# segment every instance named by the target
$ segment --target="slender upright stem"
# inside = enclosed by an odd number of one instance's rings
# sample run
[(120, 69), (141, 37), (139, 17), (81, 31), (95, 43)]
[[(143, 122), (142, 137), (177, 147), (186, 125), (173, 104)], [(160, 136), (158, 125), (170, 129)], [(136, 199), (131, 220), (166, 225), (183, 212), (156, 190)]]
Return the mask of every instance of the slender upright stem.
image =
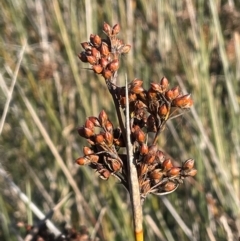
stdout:
[(139, 185), (136, 166), (134, 162), (135, 162), (133, 152), (133, 147), (130, 139), (131, 129), (130, 131), (129, 108), (128, 92), (127, 83), (127, 79), (125, 84), (126, 86), (126, 136), (127, 144), (126, 142), (128, 161), (128, 172), (129, 190), (132, 208), (133, 216), (135, 239), (137, 241), (143, 241), (143, 236), (142, 217), (142, 208), (140, 194)]

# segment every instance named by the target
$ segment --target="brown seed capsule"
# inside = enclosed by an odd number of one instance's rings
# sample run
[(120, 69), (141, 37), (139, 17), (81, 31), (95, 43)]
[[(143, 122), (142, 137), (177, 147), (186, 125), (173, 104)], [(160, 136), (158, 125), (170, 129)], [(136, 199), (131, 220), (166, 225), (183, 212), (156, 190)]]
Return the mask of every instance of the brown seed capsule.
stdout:
[(93, 153), (94, 153), (93, 150), (86, 146), (84, 147), (83, 148), (83, 152), (85, 156), (89, 155)]
[(162, 93), (160, 92), (162, 92), (162, 88), (161, 87), (158, 83), (153, 83), (153, 82), (149, 85), (151, 85), (151, 89), (155, 91), (156, 92)]
[(94, 56), (86, 56), (88, 62), (92, 65), (93, 65), (97, 63), (97, 58)]
[(110, 159), (109, 161), (108, 159), (109, 168), (110, 166), (111, 171), (116, 172), (120, 170), (122, 166), (120, 162), (118, 160), (114, 159)]
[(162, 90), (165, 91), (166, 91), (167, 87), (168, 89), (169, 82), (167, 78), (165, 77), (163, 77), (160, 81), (160, 85), (162, 86)]
[(155, 155), (153, 154), (148, 153), (148, 154), (144, 156), (144, 160), (143, 158), (144, 163), (149, 164), (149, 165), (153, 163), (155, 159)]
[(100, 46), (102, 41), (100, 36), (92, 34), (90, 36), (90, 42), (97, 48)]
[(131, 88), (130, 86), (130, 89), (136, 86), (140, 86), (138, 87), (142, 86), (143, 82), (142, 80), (136, 78), (136, 79), (133, 80), (130, 84)]
[(103, 30), (109, 37), (110, 33), (111, 35), (112, 29), (109, 24), (108, 25), (105, 21), (104, 23), (103, 26)]
[(96, 137), (94, 139), (96, 144), (103, 144), (105, 142), (104, 133), (100, 133), (94, 136)]
[(78, 58), (83, 62), (87, 63), (88, 61), (85, 51), (82, 52), (78, 54)]
[(79, 157), (79, 158), (75, 160), (75, 163), (79, 165), (84, 165), (90, 162), (84, 157)]
[(173, 166), (171, 159), (168, 158), (164, 160), (162, 164), (162, 167), (164, 171), (166, 171), (170, 170)]
[(194, 159), (191, 158), (187, 160), (183, 163), (183, 169), (186, 170), (192, 169), (194, 166)]
[(175, 177), (179, 175), (181, 170), (181, 168), (177, 167), (172, 167), (171, 169), (167, 171), (167, 176), (170, 177)]
[(118, 70), (119, 66), (119, 60), (117, 59), (115, 59), (107, 65), (107, 69), (108, 69), (112, 72), (114, 72)]
[(103, 70), (103, 68), (100, 64), (96, 64), (92, 66), (93, 71), (97, 74), (101, 74)]
[(100, 123), (97, 117), (92, 116), (87, 118), (92, 122), (95, 127), (100, 127)]
[(104, 180), (107, 180), (110, 176), (111, 174), (109, 170), (105, 168), (101, 168), (103, 169), (99, 169), (98, 172), (100, 174), (100, 178)]
[(173, 182), (170, 181), (165, 184), (164, 185), (163, 187), (162, 187), (165, 192), (169, 192), (174, 190), (177, 186), (177, 184)]
[(164, 161), (165, 157), (164, 153), (162, 151), (158, 150), (156, 153), (156, 159), (159, 164), (160, 162), (160, 164)]
[(146, 155), (148, 152), (148, 145), (146, 143), (142, 143), (140, 147), (139, 151), (141, 155)]
[(119, 24), (115, 24), (112, 29), (112, 33), (113, 35), (117, 35), (120, 31), (120, 25)]
[(108, 116), (106, 112), (103, 110), (99, 113), (98, 119), (100, 123), (100, 125), (104, 128), (108, 120)]
[(162, 171), (159, 169), (154, 169), (149, 175), (151, 179), (155, 179), (160, 180), (162, 179), (163, 175)]
[(94, 154), (92, 154), (88, 156), (88, 159), (93, 163), (97, 163), (99, 159), (99, 156)]
[(88, 128), (93, 131), (94, 129), (94, 124), (88, 117), (85, 122), (85, 125), (83, 125), (87, 128)]
[(191, 98), (191, 94), (187, 94), (176, 98), (172, 101), (172, 106), (182, 108), (190, 108), (193, 104), (193, 100)]
[(98, 59), (101, 57), (100, 52), (95, 48), (93, 46), (91, 50), (92, 54), (90, 54)]
[(156, 155), (156, 154), (158, 150), (158, 149), (157, 145), (151, 145), (149, 148), (149, 153)]
[(197, 173), (197, 171), (195, 168), (191, 169), (188, 171), (187, 170), (187, 174), (185, 170), (184, 174), (185, 172), (187, 176), (192, 176), (192, 177), (196, 175)]
[(140, 86), (134, 85), (136, 86), (134, 86), (129, 90), (132, 92), (136, 94), (139, 94), (143, 92), (144, 90), (144, 88)]
[(93, 130), (90, 129), (85, 127), (84, 130), (85, 138), (89, 138), (94, 135), (94, 134)]
[(90, 42), (82, 42), (81, 45), (85, 50), (90, 49), (92, 48), (90, 44), (88, 43)]
[(105, 123), (105, 128), (108, 132), (112, 133), (113, 131), (113, 125), (111, 121), (107, 120), (106, 125)]
[(137, 167), (138, 176), (139, 178), (143, 176), (147, 173), (148, 169), (148, 165), (145, 163), (140, 163)]
[(103, 57), (107, 57), (109, 54), (110, 53), (109, 48), (107, 44), (108, 43), (103, 42), (102, 43), (99, 49), (100, 52)]
[(160, 118), (164, 118), (168, 113), (169, 111), (166, 104), (165, 103), (161, 105), (158, 109), (158, 114)]
[(99, 63), (104, 69), (107, 65), (108, 63), (108, 60), (107, 59), (102, 57), (99, 61)]
[(140, 129), (138, 129), (138, 130), (134, 132), (134, 136), (135, 136), (137, 142), (142, 143), (145, 141), (145, 133)]
[(130, 92), (129, 95), (129, 102), (133, 102), (137, 100), (137, 95), (134, 93)]
[(110, 70), (106, 69), (105, 68), (102, 72), (103, 77), (106, 79), (110, 79), (112, 75), (112, 72)]
[(155, 117), (153, 115), (149, 115), (148, 119), (147, 120), (147, 131), (150, 132), (157, 132), (157, 129)]
[(120, 52), (123, 54), (127, 54), (130, 50), (131, 49), (131, 45), (127, 44), (122, 47)]
[(112, 146), (113, 142), (113, 135), (109, 132), (108, 131), (104, 133), (104, 137), (105, 141), (108, 146)]

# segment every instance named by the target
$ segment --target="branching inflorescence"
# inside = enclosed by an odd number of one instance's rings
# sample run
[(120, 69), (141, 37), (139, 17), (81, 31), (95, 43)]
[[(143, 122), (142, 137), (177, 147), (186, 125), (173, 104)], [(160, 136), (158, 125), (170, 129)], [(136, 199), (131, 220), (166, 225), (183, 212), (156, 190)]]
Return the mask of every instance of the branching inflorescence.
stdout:
[[(111, 175), (116, 177), (127, 189), (129, 188), (128, 165), (127, 166), (128, 157), (122, 149), (126, 147), (126, 128), (123, 122), (121, 112), (125, 114), (125, 106), (129, 104), (130, 114), (129, 118), (130, 120), (131, 140), (134, 152), (134, 162), (137, 169), (140, 193), (142, 201), (150, 193), (158, 195), (164, 195), (175, 191), (184, 178), (190, 176), (194, 176), (197, 172), (194, 166), (194, 159), (185, 160), (180, 166), (174, 166), (172, 160), (167, 157), (157, 146), (157, 141), (160, 133), (164, 130), (167, 120), (177, 113), (192, 107), (193, 101), (190, 94), (182, 94), (178, 86), (170, 88), (168, 79), (164, 77), (157, 83), (150, 83), (149, 89), (143, 88), (143, 81), (139, 79), (135, 79), (126, 86), (121, 87), (116, 85), (117, 73), (120, 63), (120, 56), (129, 52), (132, 46), (123, 43), (123, 41), (117, 38), (120, 28), (119, 23), (111, 27), (106, 23), (103, 24), (103, 30), (107, 37), (103, 40), (100, 36), (91, 34), (89, 42), (85, 42), (81, 44), (84, 49), (78, 56), (81, 61), (89, 63), (93, 71), (97, 74), (101, 74), (104, 78), (115, 105), (120, 127), (114, 127), (106, 112), (103, 109), (97, 117), (93, 116), (87, 118), (84, 125), (78, 128), (79, 135), (87, 139), (89, 147), (85, 146), (83, 149), (84, 156), (77, 159), (76, 163), (80, 165), (87, 165), (98, 172), (101, 178), (107, 180)], [(129, 103), (126, 104), (125, 88), (128, 88)]]

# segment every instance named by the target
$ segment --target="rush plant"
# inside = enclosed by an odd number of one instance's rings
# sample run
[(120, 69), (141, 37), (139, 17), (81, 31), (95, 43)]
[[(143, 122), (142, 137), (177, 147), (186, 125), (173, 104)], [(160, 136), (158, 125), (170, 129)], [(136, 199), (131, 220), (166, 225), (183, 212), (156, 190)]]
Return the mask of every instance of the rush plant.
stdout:
[(120, 31), (120, 25), (116, 24), (112, 27), (105, 22), (102, 27), (106, 37), (102, 38), (96, 34), (91, 34), (88, 41), (81, 43), (84, 50), (78, 55), (80, 61), (91, 64), (91, 70), (98, 75), (102, 75), (114, 103), (119, 126), (114, 126), (107, 113), (103, 110), (96, 116), (88, 116), (83, 126), (78, 128), (78, 134), (82, 137), (86, 139), (89, 145), (83, 147), (83, 155), (76, 160), (76, 163), (82, 166), (87, 165), (98, 173), (101, 179), (107, 180), (112, 176), (116, 178), (128, 191), (130, 195), (133, 213), (133, 218), (135, 237), (137, 241), (143, 240), (142, 219), (142, 207), (145, 199), (149, 194), (160, 195), (165, 195), (175, 191), (186, 177), (193, 176), (198, 172), (194, 167), (194, 160), (191, 158), (176, 166), (173, 162), (161, 149), (158, 145), (158, 138), (165, 128), (167, 121), (171, 118), (181, 114), (193, 105), (193, 101), (190, 94), (183, 94), (178, 86), (171, 87), (168, 80), (165, 76), (156, 83), (152, 82), (147, 90), (143, 86), (143, 80), (137, 78), (122, 86), (118, 86), (118, 77), (117, 73), (120, 66), (120, 62), (124, 60), (121, 56), (130, 52), (131, 46), (125, 43), (117, 37)]

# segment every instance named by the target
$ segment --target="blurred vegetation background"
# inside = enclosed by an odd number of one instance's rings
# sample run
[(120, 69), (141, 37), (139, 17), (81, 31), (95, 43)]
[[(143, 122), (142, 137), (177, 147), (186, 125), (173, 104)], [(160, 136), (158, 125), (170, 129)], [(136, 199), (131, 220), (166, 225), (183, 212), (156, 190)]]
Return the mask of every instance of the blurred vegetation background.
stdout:
[[(104, 21), (112, 25), (118, 22), (121, 26), (120, 38), (133, 47), (130, 53), (122, 58), (118, 81), (121, 86), (124, 82), (126, 73), (130, 81), (136, 77), (143, 80), (146, 88), (151, 81), (158, 82), (164, 75), (169, 79), (171, 86), (179, 85), (183, 92), (193, 93), (194, 106), (188, 113), (170, 121), (159, 142), (160, 148), (171, 156), (179, 165), (188, 158), (194, 158), (198, 173), (196, 177), (188, 180), (175, 192), (162, 198), (155, 196), (148, 197), (144, 205), (144, 228), (146, 240), (155, 241), (196, 240), (225, 241), (237, 240), (240, 236), (240, 99), (240, 2), (236, 0), (183, 1), (143, 0), (120, 1), (92, 0), (79, 1), (45, 0), (2, 0), (0, 4), (0, 106), (1, 113), (0, 132), (0, 170), (7, 173), (8, 177), (22, 190), (35, 205), (46, 214), (61, 200), (70, 193), (70, 198), (54, 214), (51, 220), (60, 229), (62, 224), (79, 229), (80, 225), (86, 225), (92, 238), (96, 236), (103, 240), (133, 240), (129, 199), (123, 187), (112, 178), (106, 182), (98, 178), (94, 172), (87, 167), (78, 167), (73, 161), (82, 154), (82, 147), (87, 143), (77, 135), (76, 128), (84, 123), (87, 116), (92, 115), (96, 116), (103, 108), (117, 124), (112, 101), (105, 87), (104, 79), (87, 70), (88, 66), (77, 59), (77, 54), (82, 51), (80, 43), (88, 40), (91, 33), (102, 35), (102, 26)], [(19, 228), (20, 223), (34, 224), (38, 219), (13, 190), (8, 179), (0, 175), (0, 240), (20, 240), (24, 235), (24, 228)]]

